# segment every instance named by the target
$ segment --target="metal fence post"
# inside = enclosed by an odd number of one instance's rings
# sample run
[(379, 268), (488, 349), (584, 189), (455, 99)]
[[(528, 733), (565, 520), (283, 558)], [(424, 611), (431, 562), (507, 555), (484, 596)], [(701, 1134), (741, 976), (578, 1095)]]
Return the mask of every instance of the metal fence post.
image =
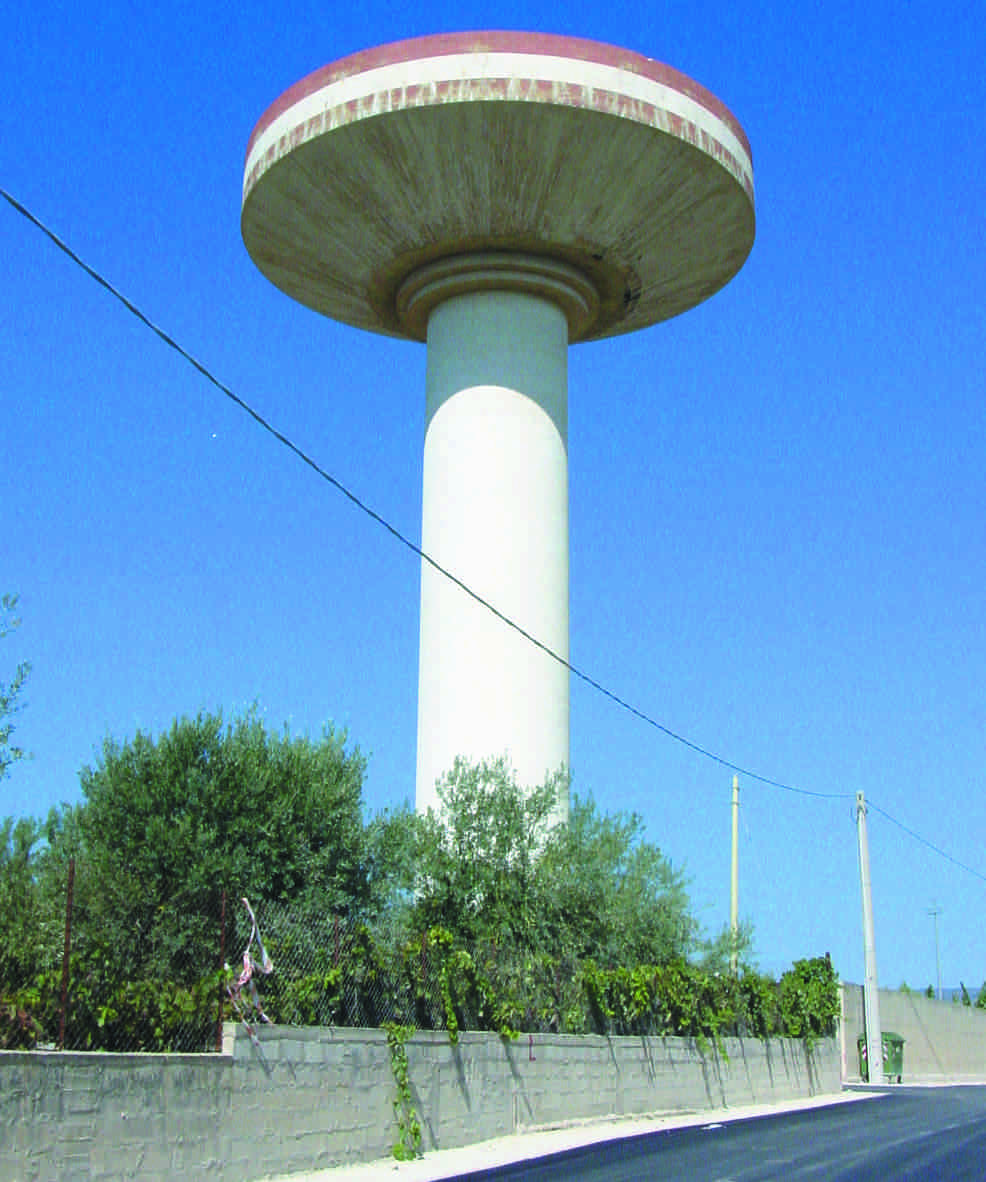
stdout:
[(66, 910), (64, 944), (60, 997), (59, 1038), (59, 1049), (64, 1051), (65, 1043), (71, 939), (71, 929), (74, 889), (75, 865), (75, 858), (70, 858), (68, 868), (68, 876), (66, 892)]
[(227, 894), (225, 888), (221, 891), (220, 925), (220, 952), (219, 961), (220, 977), (218, 991), (218, 1002), (215, 1051), (221, 1054), (223, 1038), (223, 1014), (225, 983), (223, 974), (225, 970), (226, 960), (226, 918)]

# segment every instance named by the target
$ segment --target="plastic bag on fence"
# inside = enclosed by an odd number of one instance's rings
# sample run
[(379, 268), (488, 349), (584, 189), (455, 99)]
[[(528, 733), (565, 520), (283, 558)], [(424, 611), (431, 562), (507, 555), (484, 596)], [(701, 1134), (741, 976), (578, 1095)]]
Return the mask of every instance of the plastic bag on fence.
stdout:
[[(251, 932), (242, 958), (243, 968), (236, 980), (227, 990), (234, 1009), (244, 1023), (252, 1039), (255, 1035), (249, 1019), (250, 1008), (255, 1009), (261, 1021), (270, 1024), (270, 1020), (264, 1012), (254, 976), (257, 972), (268, 976), (273, 970), (273, 963), (264, 946), (255, 914), (248, 900), (245, 896), (242, 900), (251, 921)], [(259, 959), (253, 955), (254, 942), (256, 943)], [(244, 998), (244, 990), (247, 990), (248, 996)]]

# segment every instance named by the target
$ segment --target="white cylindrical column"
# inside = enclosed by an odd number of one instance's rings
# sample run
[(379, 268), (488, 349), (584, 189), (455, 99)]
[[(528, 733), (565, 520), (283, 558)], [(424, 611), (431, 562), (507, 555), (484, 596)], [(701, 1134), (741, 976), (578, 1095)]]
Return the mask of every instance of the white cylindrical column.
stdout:
[[(480, 289), (452, 295), (429, 311), (427, 334), (427, 411), (424, 453), (422, 546), (424, 551), (499, 610), (562, 657), (568, 659), (567, 318), (559, 304), (540, 292)], [(522, 786), (538, 784), (569, 761), (569, 671), (488, 611), (426, 563), (422, 563), (416, 805), (419, 813), (437, 803), (435, 784), (460, 754), (474, 761), (506, 753)], [(557, 820), (567, 818), (567, 797), (558, 803)]]

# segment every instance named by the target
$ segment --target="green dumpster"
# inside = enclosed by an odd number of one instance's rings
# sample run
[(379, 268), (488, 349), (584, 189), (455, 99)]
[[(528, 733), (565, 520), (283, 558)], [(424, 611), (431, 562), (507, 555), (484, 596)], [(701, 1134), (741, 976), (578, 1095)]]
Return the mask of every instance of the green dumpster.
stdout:
[[(884, 1031), (882, 1035), (883, 1070), (888, 1082), (902, 1083), (904, 1038), (898, 1032)], [(862, 1081), (869, 1082), (866, 1041), (865, 1035), (860, 1035), (857, 1040), (860, 1074)]]
[(891, 1031), (885, 1031), (882, 1035), (884, 1066), (884, 1072), (887, 1076), (890, 1083), (896, 1079), (897, 1084), (902, 1083), (904, 1038), (898, 1033)]

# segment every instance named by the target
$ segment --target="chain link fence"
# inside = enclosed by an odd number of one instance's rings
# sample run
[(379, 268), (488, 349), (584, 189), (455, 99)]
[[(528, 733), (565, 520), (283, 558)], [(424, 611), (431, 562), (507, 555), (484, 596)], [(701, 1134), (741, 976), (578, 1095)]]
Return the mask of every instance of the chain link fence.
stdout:
[(342, 916), (311, 907), (260, 900), (255, 904), (221, 893), (192, 909), (180, 903), (160, 905), (151, 930), (113, 933), (102, 919), (73, 898), (74, 867), (69, 874), (60, 918), (50, 909), (30, 948), (15, 956), (12, 949), (0, 947), (0, 1048), (201, 1052), (220, 1050), (224, 1021), (374, 1027), (389, 1023), (429, 1029), (488, 1028), (483, 1011), (448, 974), (454, 959), (447, 945), (368, 924), (356, 916)]
[(138, 1051), (204, 1052), (220, 1050), (225, 1021), (313, 1026), (377, 1027), (390, 1023), (421, 1029), (446, 1030), (454, 1040), (459, 1030), (698, 1036), (789, 1034), (800, 1038), (831, 1033), (837, 1008), (834, 971), (827, 957), (799, 963), (777, 983), (753, 973), (737, 978), (706, 974), (680, 961), (663, 966), (603, 967), (491, 942), (463, 949), (442, 929), (416, 934), (397, 918), (367, 920), (321, 910), (312, 903), (249, 902), (220, 892), (193, 900), (179, 897), (157, 907), (144, 925), (120, 926), (119, 909), (101, 912), (98, 899), (82, 890), (78, 905), (73, 898), (74, 864), (63, 897), (51, 902), (14, 949), (0, 942), (0, 1048)]
[[(576, 1005), (575, 966), (554, 965), (546, 975), (547, 960), (486, 944), (467, 951), (455, 947), (446, 932), (415, 934), (336, 915), (304, 913), (289, 905), (263, 901), (249, 911), (240, 900), (231, 930), (242, 954), (236, 981), (247, 978), (240, 992), (239, 1016), (285, 1024), (377, 1027), (389, 1023), (431, 1030), (508, 1030), (516, 1027), (531, 1032), (559, 1029), (566, 992), (572, 1010)], [(546, 1007), (533, 999), (548, 995), (555, 1001)], [(256, 1002), (245, 990), (257, 985)], [(263, 972), (266, 959), (271, 972)]]
[(161, 904), (148, 931), (116, 925), (85, 896), (77, 899), (75, 862), (69, 864), (64, 893), (37, 904), (36, 924), (3, 925), (5, 943), (0, 946), (0, 1048), (138, 1051), (206, 1051), (220, 1046), (222, 1014), (227, 1007), (226, 978), (221, 959), (224, 922), (221, 895), (212, 907), (189, 909), (178, 904)]

